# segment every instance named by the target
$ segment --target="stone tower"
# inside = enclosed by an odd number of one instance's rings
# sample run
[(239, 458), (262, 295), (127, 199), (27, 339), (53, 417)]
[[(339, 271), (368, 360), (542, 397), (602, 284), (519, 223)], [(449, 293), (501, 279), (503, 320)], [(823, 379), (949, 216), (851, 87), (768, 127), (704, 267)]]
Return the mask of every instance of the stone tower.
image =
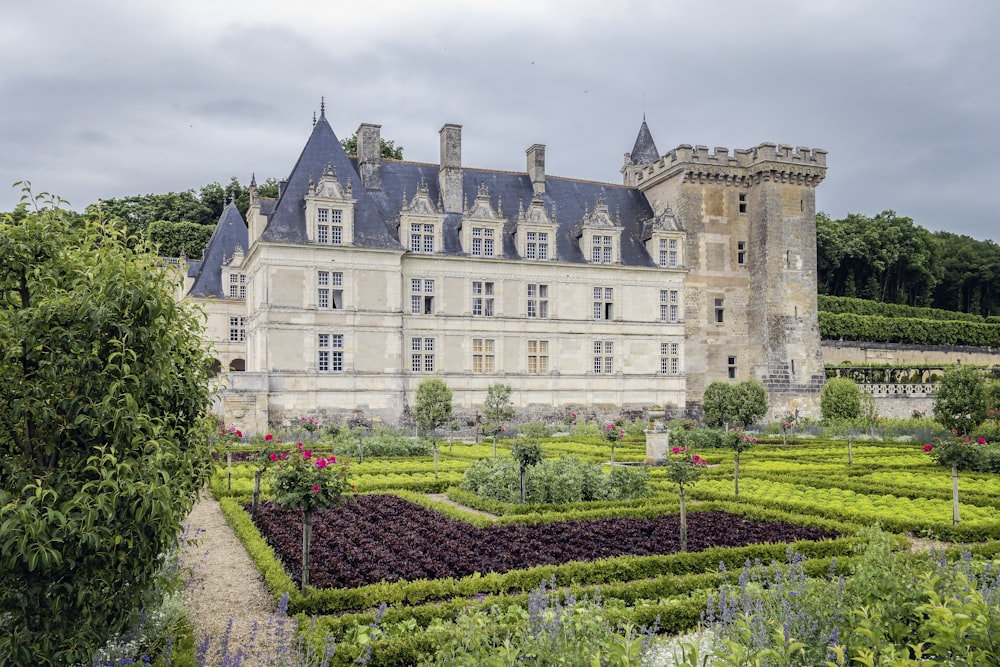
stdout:
[(766, 143), (730, 154), (727, 148), (682, 145), (657, 158), (651, 136), (644, 120), (632, 153), (625, 154), (624, 183), (643, 191), (658, 216), (670, 208), (686, 234), (682, 263), (689, 270), (684, 292), (685, 364), (688, 409), (699, 409), (705, 387), (714, 380), (735, 381), (751, 378), (761, 381), (768, 391), (772, 417), (789, 411), (818, 416), (818, 400), (824, 377), (817, 316), (815, 189), (826, 173), (826, 151)]

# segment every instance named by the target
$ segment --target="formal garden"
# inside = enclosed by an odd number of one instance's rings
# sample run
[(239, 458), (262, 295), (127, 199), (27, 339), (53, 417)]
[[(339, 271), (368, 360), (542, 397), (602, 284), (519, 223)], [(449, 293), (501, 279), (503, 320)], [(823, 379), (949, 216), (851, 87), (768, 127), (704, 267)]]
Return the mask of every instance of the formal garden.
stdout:
[[(449, 440), (450, 394), (439, 380), (428, 381), (416, 431), (329, 424), (305, 418), (265, 435), (243, 437), (236, 425), (222, 425), (213, 439), (214, 470), (208, 487), (269, 587), (284, 634), (262, 659), (259, 648), (222, 637), (196, 637), (182, 619), (147, 642), (149, 664), (466, 665), (821, 665), (996, 664), (1000, 653), (1000, 514), (1000, 413), (994, 407), (998, 391), (973, 369), (948, 372), (936, 419), (918, 414), (903, 420), (880, 419), (858, 387), (848, 380), (829, 383), (823, 397), (825, 420), (807, 421), (790, 414), (772, 423), (752, 424), (761, 413), (754, 382), (712, 387), (706, 394), (705, 421), (607, 422), (570, 414), (560, 423), (489, 422), (477, 442)], [(647, 462), (646, 430), (669, 430), (672, 443), (662, 460)], [(950, 400), (965, 401), (972, 394), (979, 402), (958, 413)], [(102, 664), (130, 664), (127, 658), (110, 656)]]

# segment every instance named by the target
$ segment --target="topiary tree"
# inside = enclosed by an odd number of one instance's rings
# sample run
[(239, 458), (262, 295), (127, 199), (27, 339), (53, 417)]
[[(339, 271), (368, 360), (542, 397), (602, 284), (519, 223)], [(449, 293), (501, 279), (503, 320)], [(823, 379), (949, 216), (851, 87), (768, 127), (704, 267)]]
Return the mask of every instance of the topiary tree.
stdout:
[(756, 380), (748, 379), (735, 384), (717, 381), (710, 383), (703, 394), (704, 423), (711, 427), (724, 427), (728, 430), (732, 427), (745, 427), (754, 423), (766, 414), (768, 407), (766, 389)]
[(985, 377), (977, 370), (968, 366), (958, 366), (945, 371), (934, 393), (933, 413), (935, 420), (943, 426), (966, 435), (987, 418), (987, 398)]
[(484, 404), (484, 411), (493, 439), (493, 456), (496, 457), (497, 435), (504, 430), (503, 422), (514, 418), (515, 410), (511, 398), (512, 389), (508, 384), (494, 383), (487, 388), (487, 394)]
[(821, 412), (824, 420), (849, 420), (858, 419), (861, 414), (862, 393), (860, 387), (853, 380), (846, 378), (832, 378), (825, 383), (821, 391), (820, 400)]
[(436, 377), (432, 377), (421, 382), (417, 387), (413, 411), (413, 417), (422, 435), (431, 439), (434, 455), (435, 478), (438, 479), (438, 446), (436, 436), (436, 430), (450, 421), (452, 413), (452, 393), (444, 381)]
[(525, 475), (529, 467), (536, 465), (542, 461), (543, 455), (541, 447), (535, 438), (520, 438), (513, 446), (511, 452), (514, 459), (518, 461), (519, 465), (520, 489), (520, 503), (524, 504), (526, 500)]
[(91, 215), (80, 216), (60, 209), (58, 199), (33, 196), (27, 188), (15, 215), (0, 216), (0, 418), (0, 655), (5, 665), (90, 665), (93, 653), (110, 637), (124, 634), (145, 603), (152, 602), (164, 554), (175, 545), (179, 528), (213, 469), (207, 441), (212, 427), (204, 417), (211, 398), (207, 374), (210, 358), (202, 347), (200, 317), (174, 300), (174, 282), (169, 272), (142, 243), (126, 244), (120, 231)]

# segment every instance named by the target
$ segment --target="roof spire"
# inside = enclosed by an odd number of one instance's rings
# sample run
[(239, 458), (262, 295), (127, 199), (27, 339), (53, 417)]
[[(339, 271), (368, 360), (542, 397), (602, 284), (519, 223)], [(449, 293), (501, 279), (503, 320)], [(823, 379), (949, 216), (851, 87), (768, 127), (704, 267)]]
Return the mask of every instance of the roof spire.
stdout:
[(321, 96), (320, 118), (321, 120), (325, 120), (325, 97)]
[(646, 122), (644, 112), (641, 126), (633, 148), (630, 154), (630, 160), (632, 165), (651, 164), (657, 161), (660, 157)]

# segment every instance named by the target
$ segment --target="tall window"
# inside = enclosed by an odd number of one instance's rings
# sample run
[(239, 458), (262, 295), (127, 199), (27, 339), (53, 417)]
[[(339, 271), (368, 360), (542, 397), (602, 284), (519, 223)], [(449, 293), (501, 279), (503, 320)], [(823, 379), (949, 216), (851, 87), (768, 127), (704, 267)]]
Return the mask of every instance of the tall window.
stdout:
[(473, 316), (492, 317), (494, 314), (494, 282), (472, 281), (472, 312)]
[(494, 339), (473, 339), (473, 372), (490, 374), (495, 372)]
[(474, 227), (472, 230), (472, 243), (471, 254), (474, 256), (483, 256), (490, 257), (494, 256), (494, 230), (491, 228), (482, 228)]
[(742, 214), (747, 214), (747, 193), (739, 193), (738, 197), (739, 213)]
[(724, 323), (724, 298), (714, 298), (714, 321), (717, 323)]
[(411, 371), (431, 373), (435, 371), (435, 338), (429, 338), (413, 337), (411, 340)]
[(528, 349), (527, 368), (529, 374), (543, 374), (548, 372), (548, 341), (544, 340), (528, 340)]
[(338, 245), (342, 244), (343, 240), (342, 211), (338, 209), (333, 209), (319, 208), (317, 211), (317, 235), (316, 240), (318, 244), (333, 244)]
[(734, 356), (728, 356), (727, 361), (728, 379), (736, 379), (737, 375), (737, 358)]
[(659, 374), (676, 375), (680, 373), (679, 352), (679, 344), (674, 342), (671, 343), (663, 342), (660, 345), (660, 367)]
[(527, 317), (532, 318), (548, 318), (548, 286), (544, 284), (533, 284), (529, 283), (527, 286)]
[(667, 266), (671, 268), (676, 268), (679, 264), (678, 239), (669, 239), (667, 242), (668, 248), (667, 255)]
[(423, 223), (411, 223), (410, 230), (410, 250), (414, 252), (423, 253), (434, 253), (434, 225)]
[(245, 300), (246, 296), (246, 275), (241, 273), (234, 273), (229, 275), (229, 299), (236, 299)]
[(230, 342), (244, 342), (246, 338), (245, 318), (232, 316), (230, 319), (230, 327), (229, 336)]
[(334, 334), (322, 333), (317, 335), (317, 370), (320, 372), (342, 372), (344, 368), (343, 351), (343, 334)]
[(411, 313), (415, 315), (432, 315), (434, 312), (434, 280), (430, 279), (411, 278)]
[(677, 322), (679, 319), (679, 292), (676, 290), (660, 290), (660, 321), (665, 322)]
[(606, 340), (594, 340), (594, 346), (593, 369), (595, 374), (609, 374), (613, 373), (613, 342)]
[(594, 300), (593, 307), (593, 314), (594, 320), (613, 320), (613, 288), (607, 287), (593, 287)]
[(746, 241), (737, 241), (737, 264), (742, 266), (746, 264)]
[(317, 271), (317, 308), (322, 309), (343, 309), (343, 272)]
[(592, 238), (592, 263), (600, 263), (609, 264), (613, 263), (613, 236), (595, 235)]
[(529, 231), (526, 235), (526, 259), (534, 259), (547, 260), (549, 257), (549, 234), (546, 232), (533, 232)]

